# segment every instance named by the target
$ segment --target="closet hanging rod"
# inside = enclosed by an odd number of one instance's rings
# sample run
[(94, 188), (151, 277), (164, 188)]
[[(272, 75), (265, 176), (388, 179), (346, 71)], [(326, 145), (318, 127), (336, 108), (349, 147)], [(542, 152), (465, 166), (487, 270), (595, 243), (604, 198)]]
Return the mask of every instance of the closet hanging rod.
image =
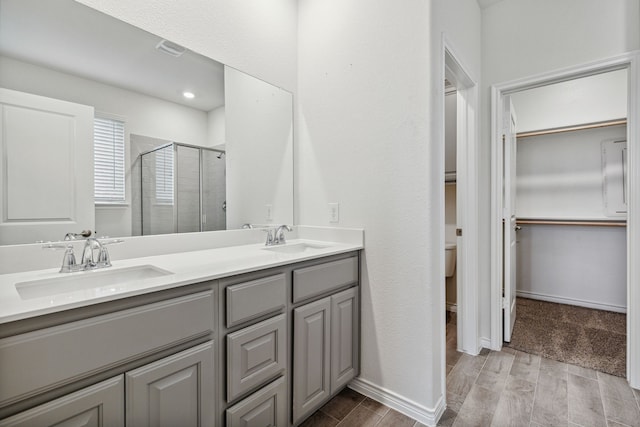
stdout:
[(557, 225), (580, 226), (589, 226), (612, 227), (626, 227), (627, 224), (626, 221), (583, 221), (575, 220), (577, 221), (567, 220), (544, 220), (522, 219), (517, 219), (516, 222), (517, 225)]
[(516, 136), (518, 138), (522, 138), (545, 135), (568, 132), (575, 131), (592, 129), (599, 128), (622, 125), (627, 125), (627, 120), (625, 117), (624, 119), (620, 119), (598, 122), (591, 123), (587, 124), (563, 127), (534, 131), (525, 132), (517, 133)]

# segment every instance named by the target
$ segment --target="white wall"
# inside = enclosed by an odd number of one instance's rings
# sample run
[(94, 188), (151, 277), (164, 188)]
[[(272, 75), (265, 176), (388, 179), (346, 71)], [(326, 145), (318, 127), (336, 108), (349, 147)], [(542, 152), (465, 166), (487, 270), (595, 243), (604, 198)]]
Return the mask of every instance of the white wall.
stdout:
[[(612, 72), (595, 75), (514, 93), (511, 97), (517, 117), (517, 133), (577, 125), (627, 118), (627, 70), (618, 70)], [(539, 107), (544, 104), (544, 108)]]
[(366, 231), (366, 246), (362, 267), (362, 360), (361, 381), (383, 395), (387, 392), (417, 410), (432, 411), (443, 396), (443, 361), (441, 357), (444, 341), (444, 274), (442, 261), (444, 210), (444, 137), (442, 31), (446, 33), (475, 75), (480, 72), (480, 12), (475, 0), (431, 1), (410, 0), (401, 2), (360, 0), (300, 0), (299, 5), (299, 69), (297, 153), (299, 216), (301, 224), (328, 225), (328, 203), (340, 203), (340, 226), (363, 226)]
[[(603, 191), (602, 143), (609, 140), (626, 140), (626, 125), (617, 126), (523, 138), (517, 140), (516, 183), (516, 217), (521, 218), (538, 218), (580, 220), (607, 220)], [(547, 104), (540, 104), (541, 109), (545, 109)]]
[(517, 280), (517, 292), (519, 296), (615, 311), (626, 311), (627, 304), (626, 273), (626, 228), (622, 227), (565, 226), (549, 225), (523, 225), (518, 234)]
[(226, 134), (225, 111), (225, 107), (221, 106), (208, 112), (208, 141), (207, 146), (224, 150), (224, 146), (226, 142)]
[(498, 2), (482, 11), (482, 94), (483, 98), (482, 113), (482, 139), (480, 143), (480, 213), (479, 217), (480, 231), (480, 290), (481, 324), (480, 333), (482, 337), (490, 338), (490, 157), (491, 152), (490, 129), (490, 106), (489, 89), (491, 85), (604, 58), (640, 48), (640, 6), (638, 0), (562, 0), (511, 0)]
[[(582, 227), (558, 225), (523, 225), (518, 237), (517, 292), (519, 296), (616, 311), (626, 311), (626, 229), (615, 227)], [(607, 220), (603, 191), (602, 141), (626, 139), (626, 125), (617, 126), (545, 135), (518, 139), (517, 166), (516, 214), (518, 218), (581, 220)], [(513, 95), (513, 102), (518, 118), (518, 131), (546, 129), (623, 118), (627, 116), (626, 94), (627, 78), (626, 69), (525, 91)]]
[[(518, 233), (517, 282), (518, 295), (527, 297), (616, 311), (626, 310), (626, 229), (622, 227), (599, 227), (556, 225), (522, 225), (522, 230)], [(606, 220), (603, 192), (602, 141), (626, 138), (626, 125), (586, 130), (518, 139), (517, 159), (517, 184), (516, 214), (518, 218), (580, 220)], [(539, 109), (545, 109), (547, 104), (541, 104)]]
[[(244, 223), (257, 224), (269, 223), (276, 225), (293, 223), (293, 151), (292, 94), (229, 67), (225, 67), (226, 154), (227, 162), (226, 174), (227, 188), (227, 228), (240, 228)], [(270, 212), (268, 215), (266, 205), (270, 205)]]
[(457, 92), (453, 92), (445, 95), (445, 173), (456, 172), (457, 148), (457, 111), (456, 107), (457, 103)]

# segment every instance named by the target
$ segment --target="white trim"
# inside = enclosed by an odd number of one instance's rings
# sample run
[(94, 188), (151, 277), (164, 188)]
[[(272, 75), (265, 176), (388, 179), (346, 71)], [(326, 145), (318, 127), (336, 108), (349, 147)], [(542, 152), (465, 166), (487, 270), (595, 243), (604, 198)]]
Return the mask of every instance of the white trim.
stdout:
[(502, 214), (503, 208), (502, 191), (496, 191), (503, 188), (503, 172), (501, 167), (494, 166), (503, 164), (503, 151), (499, 135), (502, 121), (502, 108), (501, 95), (496, 87), (492, 85), (491, 90), (491, 207), (491, 222), (490, 226), (491, 238), (491, 248), (490, 252), (491, 260), (491, 271), (490, 278), (491, 282), (490, 343), (489, 348), (498, 352), (502, 347), (502, 326), (503, 312), (502, 275), (503, 271), (502, 246)]
[(638, 268), (640, 261), (640, 198), (630, 196), (640, 194), (640, 148), (638, 144), (640, 137), (638, 118), (640, 114), (640, 50), (629, 56), (628, 81), (628, 122), (627, 127), (628, 173), (628, 187), (627, 246), (627, 379), (633, 388), (640, 389), (640, 290), (638, 286), (640, 275)]
[(485, 337), (481, 337), (480, 339), (480, 343), (483, 349), (484, 348), (490, 348), (491, 346), (491, 342), (490, 338)]
[(456, 313), (457, 311), (457, 305), (455, 304), (450, 303), (446, 303), (446, 311), (453, 312), (451, 313)]
[(429, 426), (435, 426), (446, 409), (446, 404), (443, 396), (439, 397), (436, 407), (432, 408), (427, 408), (394, 392), (378, 386), (366, 380), (360, 378), (356, 378), (349, 383), (348, 387), (405, 415), (411, 418)]
[[(457, 277), (457, 302), (458, 312), (457, 325), (457, 350), (471, 354), (478, 354), (480, 349), (479, 332), (478, 286), (476, 279), (479, 273), (478, 224), (479, 209), (477, 196), (479, 189), (477, 149), (478, 129), (478, 86), (447, 37), (443, 34), (442, 51), (445, 74), (450, 81), (455, 82), (458, 90), (457, 103), (457, 174), (456, 178), (457, 190), (457, 226), (463, 230), (463, 237), (456, 237), (458, 270)], [(442, 137), (444, 142), (444, 120)]]
[(533, 292), (517, 290), (516, 295), (520, 297), (556, 303), (573, 305), (601, 310), (623, 313), (627, 313), (627, 308), (624, 306), (610, 304), (606, 304), (597, 302), (572, 298)]
[[(640, 279), (640, 272), (637, 268), (640, 264), (640, 197), (633, 197), (640, 193), (640, 155), (638, 122), (640, 95), (640, 70), (640, 51), (635, 51), (602, 60), (549, 72), (491, 86), (491, 165), (502, 165), (502, 145), (498, 143), (500, 139), (500, 125), (502, 118), (502, 99), (504, 95), (524, 90), (614, 70), (627, 68), (628, 72), (628, 115), (627, 131), (629, 171), (627, 236), (627, 379), (632, 387), (640, 389), (640, 312), (640, 289), (637, 285)], [(491, 174), (491, 348), (496, 350), (502, 347), (502, 313), (501, 309), (502, 293), (501, 273), (502, 269), (501, 234), (501, 221), (502, 201), (500, 196), (502, 187), (501, 168), (491, 167)]]

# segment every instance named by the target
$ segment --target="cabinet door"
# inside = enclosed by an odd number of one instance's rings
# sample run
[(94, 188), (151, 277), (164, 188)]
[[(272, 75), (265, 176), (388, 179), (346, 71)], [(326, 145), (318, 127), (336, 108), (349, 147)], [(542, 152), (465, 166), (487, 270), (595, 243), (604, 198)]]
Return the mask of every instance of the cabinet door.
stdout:
[(359, 323), (358, 288), (352, 288), (331, 296), (331, 394), (344, 386), (352, 379), (356, 376), (358, 369), (359, 353), (358, 355), (359, 341)]
[(328, 297), (300, 307), (294, 310), (293, 377), (293, 419), (295, 424), (307, 414), (315, 409), (330, 396), (330, 374), (329, 370), (330, 356), (330, 311), (331, 299)]
[(210, 426), (214, 426), (214, 359), (213, 342), (210, 341), (142, 367), (126, 374), (127, 414), (126, 412), (127, 425), (139, 427), (148, 426), (169, 427)]
[(0, 427), (42, 427), (46, 426), (67, 427), (88, 427), (92, 426), (119, 427), (124, 425), (124, 399), (123, 376), (120, 375), (39, 406), (0, 421)]

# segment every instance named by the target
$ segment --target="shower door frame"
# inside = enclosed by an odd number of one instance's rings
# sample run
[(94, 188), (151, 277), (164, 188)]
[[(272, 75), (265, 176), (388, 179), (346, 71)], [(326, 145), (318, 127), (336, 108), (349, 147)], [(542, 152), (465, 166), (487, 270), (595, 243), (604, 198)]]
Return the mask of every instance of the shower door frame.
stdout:
[[(199, 232), (203, 232), (203, 156), (202, 154), (203, 150), (215, 152), (222, 154), (226, 154), (225, 150), (218, 149), (210, 147), (206, 147), (183, 143), (175, 142), (168, 142), (168, 143), (160, 145), (152, 149), (139, 154), (140, 160), (145, 155), (161, 150), (166, 149), (172, 145), (174, 162), (173, 175), (174, 200), (173, 207), (173, 233), (178, 233), (178, 195), (177, 191), (178, 185), (178, 164), (176, 160), (179, 146), (198, 150), (199, 178), (198, 181), (199, 189), (198, 193), (199, 201)], [(141, 187), (140, 207), (141, 235), (144, 235), (144, 208), (143, 173), (142, 160), (140, 162), (140, 189)]]

